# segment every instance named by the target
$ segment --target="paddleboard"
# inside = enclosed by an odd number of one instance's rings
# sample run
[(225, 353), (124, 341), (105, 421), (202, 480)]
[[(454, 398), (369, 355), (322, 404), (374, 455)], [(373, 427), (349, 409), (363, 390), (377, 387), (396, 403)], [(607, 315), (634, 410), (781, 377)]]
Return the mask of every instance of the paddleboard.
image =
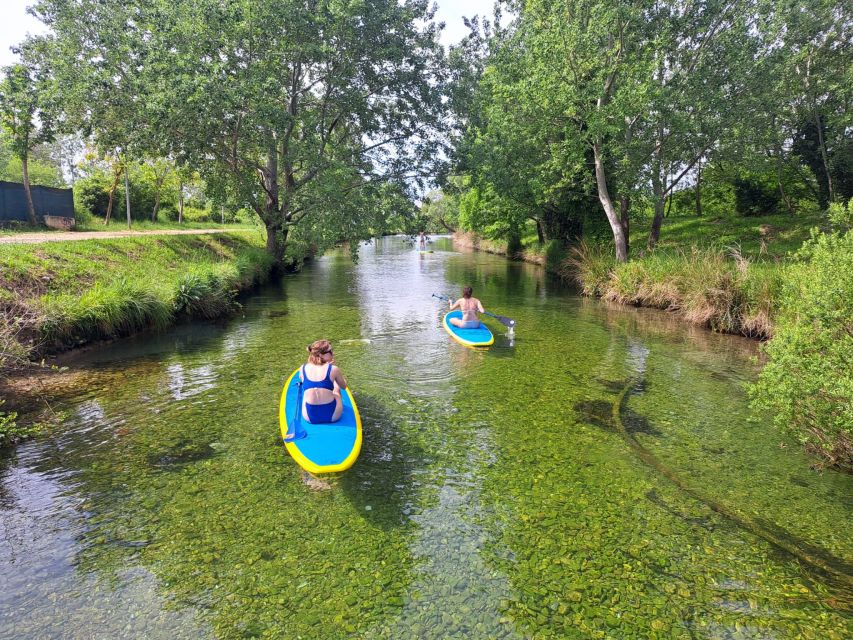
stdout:
[(446, 331), (458, 342), (466, 346), (477, 347), (483, 347), (488, 346), (494, 343), (494, 337), (490, 330), (481, 321), (478, 328), (472, 329), (464, 329), (456, 327), (450, 323), (450, 318), (462, 318), (462, 311), (455, 310), (448, 313), (444, 316), (443, 325)]
[[(290, 454), (300, 467), (312, 474), (326, 474), (342, 472), (354, 464), (360, 452), (362, 443), (362, 427), (359, 412), (350, 390), (346, 389), (342, 392), (343, 412), (340, 420), (333, 423), (325, 423), (312, 424), (301, 418), (301, 425), (307, 434), (304, 438), (284, 442), (285, 446)], [(288, 431), (288, 424), (292, 422), (301, 409), (298, 405), (299, 368), (288, 379), (282, 392), (280, 403), (280, 427), (282, 438), (286, 438)]]

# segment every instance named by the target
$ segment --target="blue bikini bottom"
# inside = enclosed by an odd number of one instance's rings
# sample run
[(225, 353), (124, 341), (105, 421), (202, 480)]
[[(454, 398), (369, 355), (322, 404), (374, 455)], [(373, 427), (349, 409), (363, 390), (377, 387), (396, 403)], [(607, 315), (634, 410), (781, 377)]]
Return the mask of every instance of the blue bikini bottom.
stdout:
[(321, 404), (315, 404), (305, 403), (306, 414), (310, 423), (315, 424), (329, 423), (333, 422), (333, 419), (336, 408), (337, 401), (333, 400), (332, 402)]
[(480, 327), (480, 323), (479, 319), (474, 321), (464, 321), (459, 325), (455, 325), (461, 329), (476, 329)]

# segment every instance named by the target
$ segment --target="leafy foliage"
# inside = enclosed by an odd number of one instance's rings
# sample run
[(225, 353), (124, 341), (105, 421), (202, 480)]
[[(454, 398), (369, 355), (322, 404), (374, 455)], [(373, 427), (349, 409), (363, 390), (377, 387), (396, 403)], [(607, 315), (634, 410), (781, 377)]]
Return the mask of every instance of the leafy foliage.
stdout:
[[(36, 435), (40, 430), (40, 425), (36, 423), (26, 426), (21, 424), (17, 421), (18, 417), (16, 412), (8, 412), (0, 410), (0, 450), (19, 441)], [(0, 398), (0, 408), (6, 402)]]
[(759, 381), (752, 389), (755, 408), (772, 412), (777, 426), (797, 439), (829, 464), (853, 468), (853, 369), (850, 365), (853, 352), (853, 233), (815, 235), (800, 251), (798, 263), (789, 267), (782, 300), (782, 310), (775, 338), (764, 348), (770, 360), (762, 371)]
[(425, 0), (384, 0), (364, 4), (314, 0), (302, 2), (276, 0), (175, 2), (76, 3), (65, 0), (40, 0), (34, 11), (56, 32), (53, 48), (57, 74), (69, 87), (69, 106), (82, 124), (96, 133), (101, 149), (121, 148), (121, 153), (170, 158), (201, 171), (214, 201), (254, 210), (268, 229), (268, 249), (280, 263), (292, 232), (300, 245), (322, 248), (340, 240), (367, 237), (376, 224), (376, 211), (387, 211), (390, 203), (383, 185), (392, 183), (403, 192), (435, 161), (435, 139), (442, 111), (443, 51), (437, 41), (438, 30)]

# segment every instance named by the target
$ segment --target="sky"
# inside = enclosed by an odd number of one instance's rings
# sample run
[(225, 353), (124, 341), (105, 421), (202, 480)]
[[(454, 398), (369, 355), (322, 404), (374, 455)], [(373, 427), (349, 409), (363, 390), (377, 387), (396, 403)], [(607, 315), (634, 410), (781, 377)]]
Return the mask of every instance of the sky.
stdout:
[[(27, 34), (44, 32), (44, 26), (34, 18), (26, 13), (26, 8), (33, 4), (34, 0), (0, 0), (2, 4), (2, 18), (0, 18), (0, 66), (11, 64), (16, 60), (16, 56), (10, 51), (10, 47), (14, 46), (21, 42)], [(479, 15), (491, 17), (494, 0), (437, 0), (438, 7), (437, 20), (445, 22), (446, 26), (441, 40), (445, 46), (457, 42), (468, 33), (463, 22), (463, 16), (468, 17)]]

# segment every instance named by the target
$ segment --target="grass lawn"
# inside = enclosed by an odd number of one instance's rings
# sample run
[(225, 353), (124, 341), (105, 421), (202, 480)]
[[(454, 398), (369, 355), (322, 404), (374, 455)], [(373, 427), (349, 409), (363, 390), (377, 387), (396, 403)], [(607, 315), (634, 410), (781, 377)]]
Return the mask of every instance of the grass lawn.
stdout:
[(265, 235), (260, 229), (231, 231), (215, 235), (149, 236), (47, 243), (36, 245), (0, 245), (0, 345), (8, 345), (1, 350), (8, 355), (11, 344), (19, 358), (35, 352), (61, 349), (95, 339), (125, 335), (148, 326), (164, 326), (181, 316), (214, 317), (232, 310), (236, 293), (267, 277), (271, 267), (271, 260), (265, 250)]
[[(812, 227), (828, 225), (826, 216), (822, 213), (802, 216), (778, 215), (755, 217), (744, 217), (734, 216), (725, 218), (695, 217), (681, 217), (664, 219), (657, 250), (664, 250), (678, 248), (689, 249), (694, 246), (698, 248), (738, 248), (741, 254), (752, 259), (779, 259), (797, 250), (809, 236)], [(637, 252), (645, 248), (651, 224), (651, 220), (633, 224), (630, 236), (632, 252)]]

